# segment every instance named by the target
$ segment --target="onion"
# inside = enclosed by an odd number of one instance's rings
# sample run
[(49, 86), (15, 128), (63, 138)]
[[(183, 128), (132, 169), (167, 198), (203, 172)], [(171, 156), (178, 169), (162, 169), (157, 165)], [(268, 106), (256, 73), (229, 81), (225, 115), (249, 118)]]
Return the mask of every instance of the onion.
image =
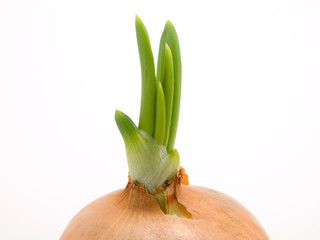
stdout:
[(222, 193), (202, 187), (189, 186), (188, 177), (180, 166), (180, 158), (177, 150), (173, 149), (177, 128), (179, 114), (181, 83), (181, 69), (180, 50), (177, 36), (172, 24), (167, 21), (160, 43), (157, 74), (155, 77), (152, 51), (146, 30), (140, 18), (136, 16), (136, 28), (142, 75), (142, 93), (139, 124), (138, 128), (129, 117), (120, 111), (116, 111), (115, 118), (125, 143), (129, 170), (129, 179), (126, 188), (103, 196), (82, 209), (70, 222), (61, 236), (60, 240), (100, 240), (104, 239), (125, 240), (151, 240), (155, 239), (164, 240), (200, 240), (204, 239), (227, 240), (265, 240), (269, 238), (261, 226), (251, 213), (235, 200)]

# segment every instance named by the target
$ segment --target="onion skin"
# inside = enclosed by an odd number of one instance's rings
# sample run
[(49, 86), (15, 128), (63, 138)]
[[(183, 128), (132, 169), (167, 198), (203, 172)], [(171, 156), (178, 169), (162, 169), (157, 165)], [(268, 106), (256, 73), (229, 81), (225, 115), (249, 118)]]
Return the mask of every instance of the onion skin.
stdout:
[[(176, 197), (177, 201), (185, 206), (188, 212), (192, 214), (192, 219), (180, 218), (163, 213), (152, 195), (147, 192), (142, 185), (138, 186), (130, 183), (125, 188), (106, 195), (96, 200), (81, 210), (71, 221), (61, 236), (60, 240), (153, 240), (233, 240), (265, 240), (269, 239), (267, 235), (261, 226), (251, 213), (235, 200), (228, 196), (222, 193), (202, 187), (188, 186), (181, 184), (181, 178), (176, 177), (173, 182), (167, 189)], [(172, 196), (167, 199), (172, 199)]]

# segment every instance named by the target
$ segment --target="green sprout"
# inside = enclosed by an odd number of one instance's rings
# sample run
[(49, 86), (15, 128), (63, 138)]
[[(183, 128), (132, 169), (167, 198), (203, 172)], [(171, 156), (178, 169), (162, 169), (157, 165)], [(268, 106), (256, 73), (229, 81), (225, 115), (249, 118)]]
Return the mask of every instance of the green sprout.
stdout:
[[(166, 23), (161, 37), (158, 56), (157, 71), (157, 76), (155, 73), (154, 60), (149, 38), (146, 28), (140, 18), (136, 16), (135, 23), (137, 40), (140, 60), (142, 85), (141, 92), (141, 97), (140, 114), (138, 128), (129, 117), (116, 109), (115, 118), (116, 122), (125, 143), (130, 178), (132, 182), (139, 184), (143, 184), (149, 193), (153, 194), (160, 189), (165, 188), (165, 184), (173, 179), (176, 175), (180, 167), (180, 158), (178, 152), (174, 147), (178, 124), (179, 116), (181, 89), (181, 64), (180, 49), (177, 34), (173, 25), (170, 21)], [(161, 207), (163, 200), (159, 198), (157, 193), (156, 199)]]

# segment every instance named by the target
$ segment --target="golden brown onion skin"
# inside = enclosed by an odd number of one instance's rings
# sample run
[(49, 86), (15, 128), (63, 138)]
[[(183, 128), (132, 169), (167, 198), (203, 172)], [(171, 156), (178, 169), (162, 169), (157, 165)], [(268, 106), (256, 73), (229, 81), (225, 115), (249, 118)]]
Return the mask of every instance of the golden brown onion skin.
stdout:
[(254, 216), (250, 213), (238, 202), (222, 193), (212, 190), (200, 187), (188, 186), (182, 185), (177, 182), (171, 186), (175, 189), (175, 195), (178, 201), (185, 206), (188, 211), (192, 214), (192, 219), (182, 218), (164, 214), (158, 205), (153, 196), (146, 192), (142, 186), (137, 186), (129, 183), (125, 189), (116, 191), (100, 198), (90, 204), (80, 211), (71, 221), (61, 236), (60, 240), (174, 240), (264, 240), (269, 239), (267, 235)]

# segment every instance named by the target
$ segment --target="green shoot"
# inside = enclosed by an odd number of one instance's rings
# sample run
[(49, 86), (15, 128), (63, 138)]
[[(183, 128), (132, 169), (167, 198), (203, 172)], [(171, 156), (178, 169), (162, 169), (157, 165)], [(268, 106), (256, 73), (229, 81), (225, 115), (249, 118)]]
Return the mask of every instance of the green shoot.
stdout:
[(156, 103), (156, 109), (155, 124), (154, 139), (157, 140), (158, 143), (163, 145), (164, 140), (165, 136), (166, 124), (166, 113), (165, 98), (161, 82), (158, 82), (157, 86)]
[(182, 70), (181, 61), (180, 48), (177, 34), (173, 25), (170, 21), (167, 21), (160, 41), (157, 70), (157, 81), (162, 81), (165, 71), (165, 46), (168, 45), (172, 53), (174, 74), (174, 91), (173, 98), (172, 115), (170, 129), (169, 137), (167, 147), (168, 152), (171, 152), (174, 146), (177, 131), (179, 116), (180, 107), (181, 87), (181, 82)]
[(174, 88), (173, 63), (173, 59), (171, 51), (169, 46), (166, 43), (165, 48), (165, 54), (164, 61), (165, 65), (164, 70), (164, 75), (161, 81), (163, 85), (163, 89), (165, 97), (166, 111), (166, 125), (164, 141), (163, 145), (167, 147), (169, 139), (170, 130), (171, 124), (172, 111), (173, 99)]
[[(181, 84), (181, 68), (180, 49), (176, 32), (171, 22), (167, 21), (160, 42), (157, 70), (157, 79), (155, 75), (154, 61), (148, 34), (146, 29), (140, 18), (136, 16), (135, 23), (141, 70), (141, 78), (142, 82), (139, 127), (137, 127), (129, 117), (120, 111), (116, 111), (115, 115), (115, 119), (125, 144), (130, 177), (133, 182), (143, 184), (148, 191), (153, 194), (155, 189), (162, 188), (166, 182), (172, 180), (179, 170), (180, 164), (180, 159), (177, 150), (173, 150), (176, 136), (179, 115)], [(160, 193), (156, 198), (159, 205), (163, 205), (163, 200)]]
[(145, 130), (149, 135), (153, 135), (154, 130), (155, 106), (156, 83), (155, 76), (154, 61), (150, 43), (148, 34), (146, 29), (143, 23), (140, 18), (136, 15), (135, 23), (136, 29), (136, 34), (140, 59), (141, 73), (142, 84), (141, 95), (140, 115), (139, 122), (139, 128)]

